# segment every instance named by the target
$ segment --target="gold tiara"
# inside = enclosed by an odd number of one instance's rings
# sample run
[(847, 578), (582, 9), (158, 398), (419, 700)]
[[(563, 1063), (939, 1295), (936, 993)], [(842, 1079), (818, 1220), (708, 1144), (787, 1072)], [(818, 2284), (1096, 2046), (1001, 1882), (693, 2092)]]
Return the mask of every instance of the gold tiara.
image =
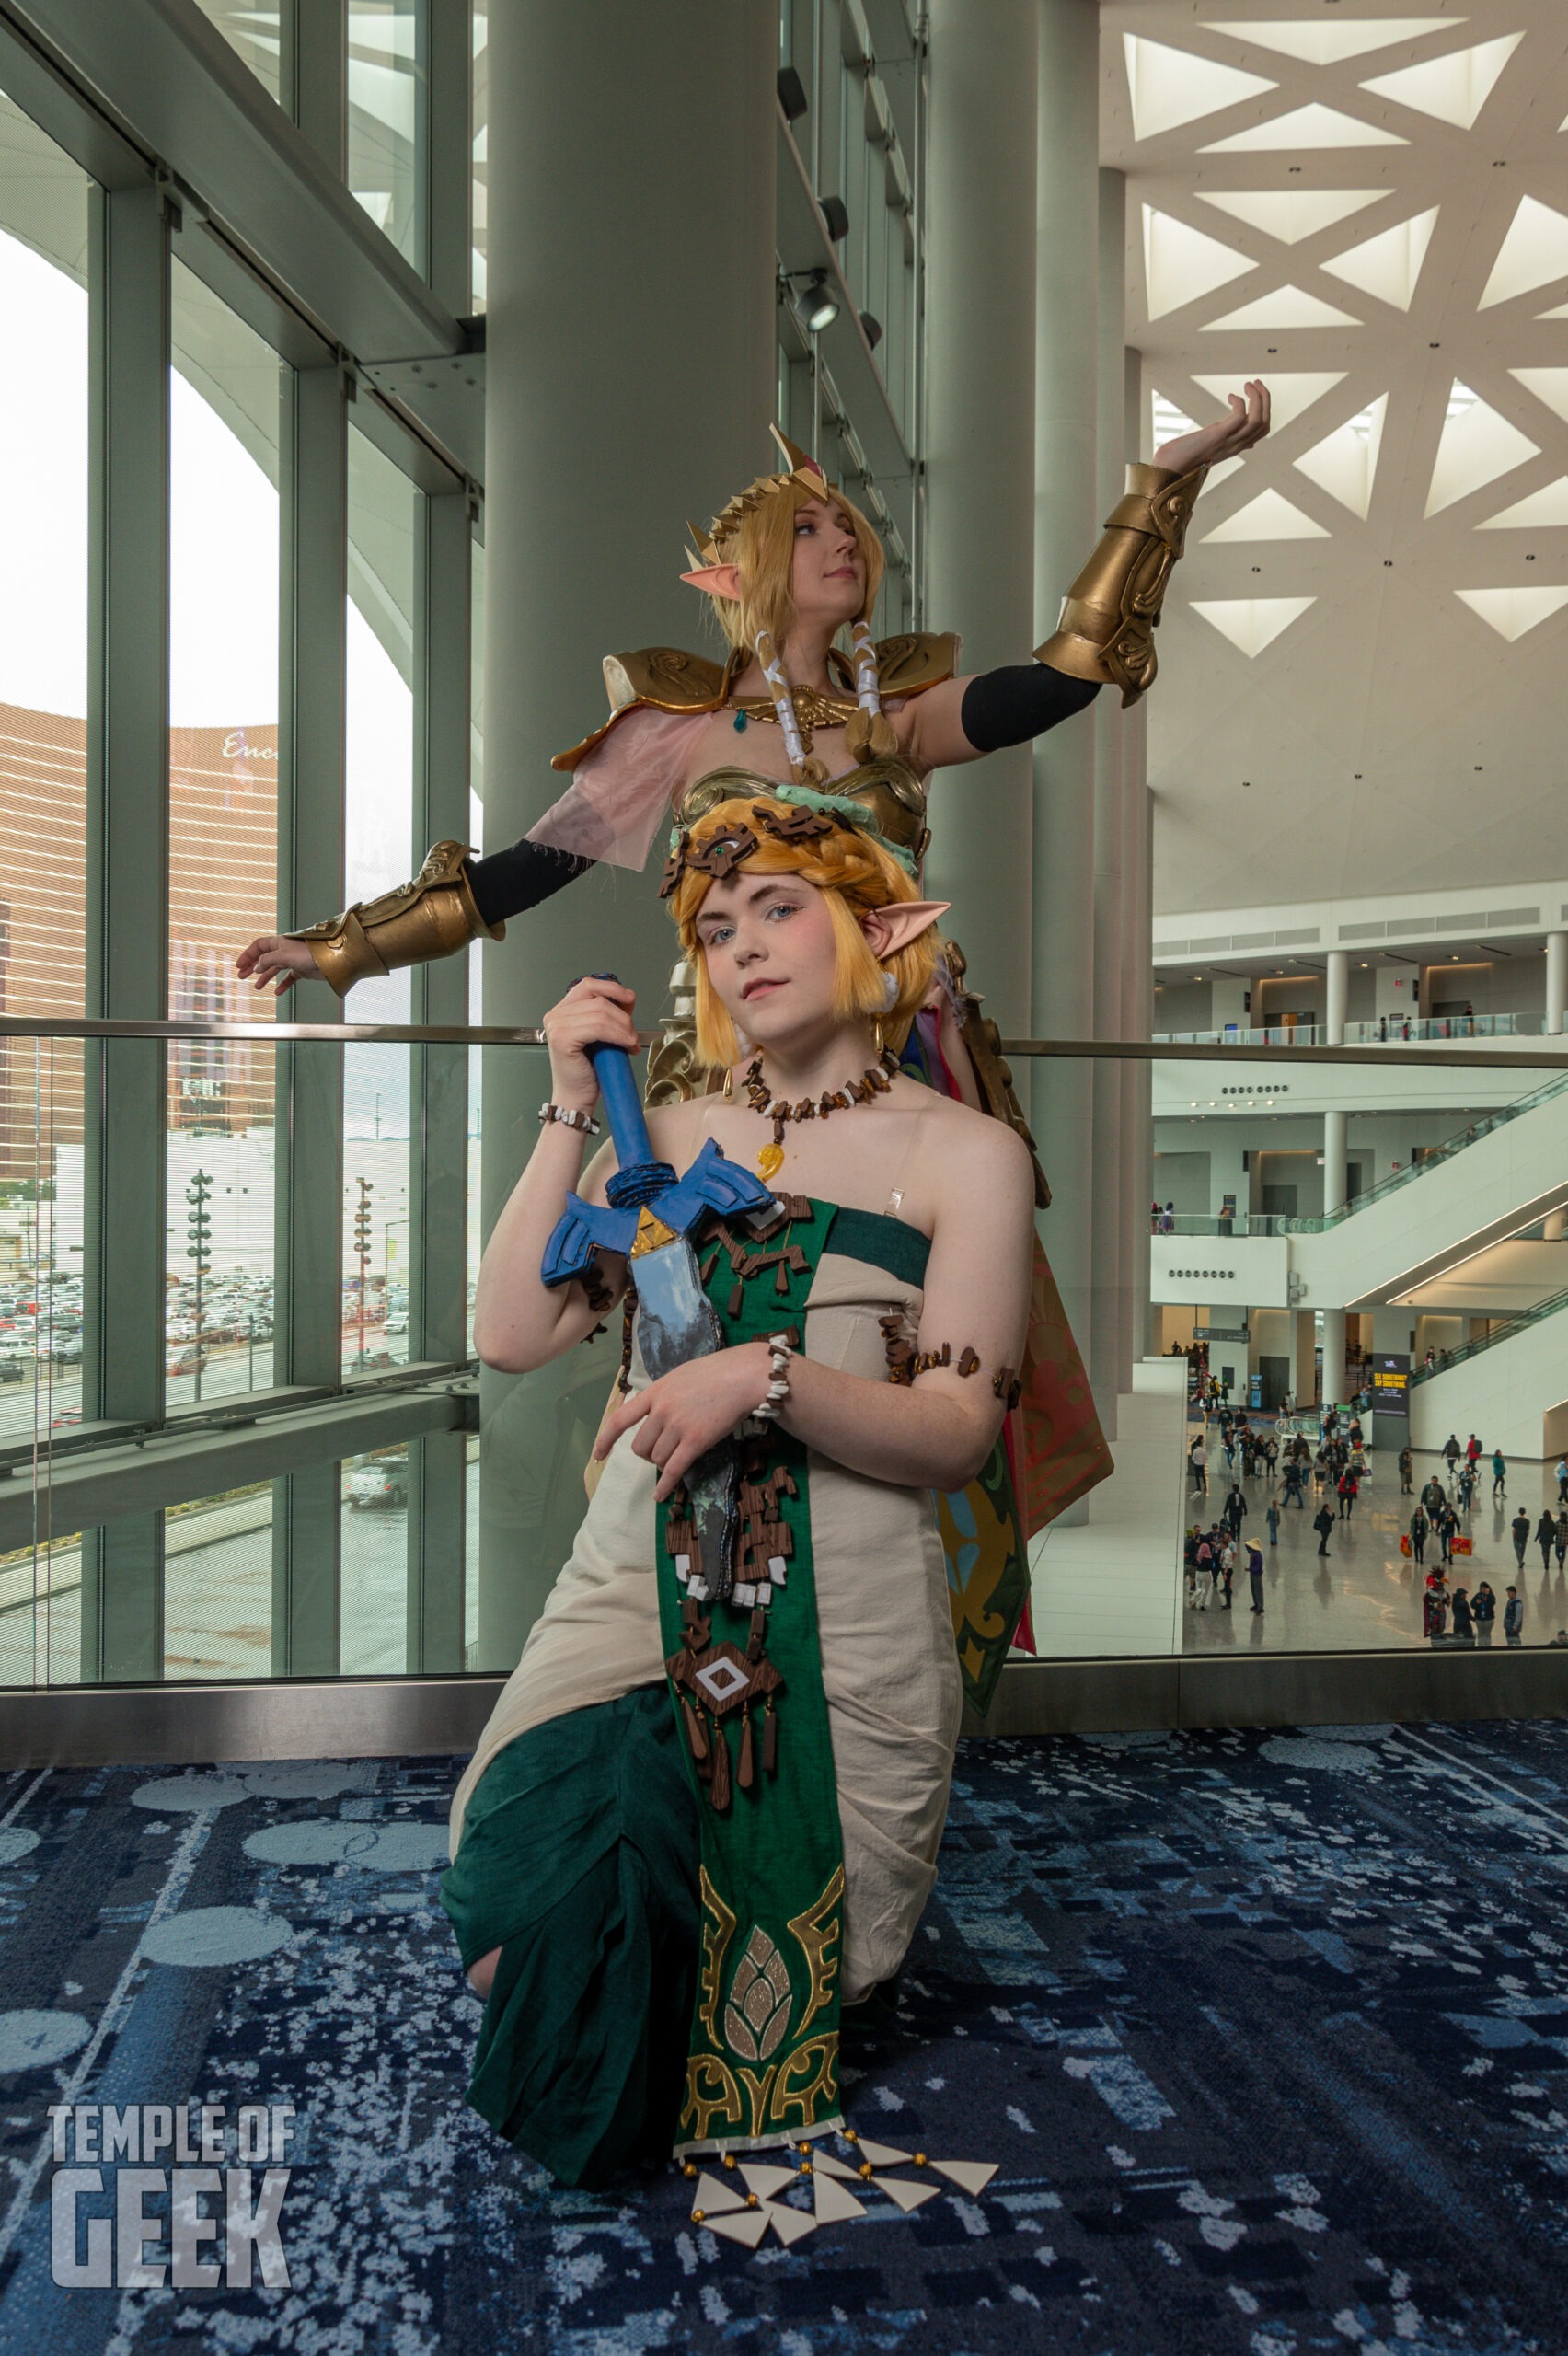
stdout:
[(787, 470), (757, 478), (745, 491), (732, 497), (713, 519), (706, 532), (688, 518), (688, 528), (696, 549), (686, 550), (692, 571), (721, 562), (723, 545), (732, 540), (746, 517), (792, 484), (817, 498), (827, 497), (834, 489), (818, 462), (773, 425), (769, 429), (788, 464)]

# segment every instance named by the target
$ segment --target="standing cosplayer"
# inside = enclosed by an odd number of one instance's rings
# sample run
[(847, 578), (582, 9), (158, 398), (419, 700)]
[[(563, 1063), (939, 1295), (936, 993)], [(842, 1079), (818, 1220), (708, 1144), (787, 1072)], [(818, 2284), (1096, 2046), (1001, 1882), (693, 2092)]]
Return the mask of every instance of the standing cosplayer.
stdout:
[[(1153, 466), (1134, 466), (1100, 547), (1066, 595), (1058, 629), (1028, 663), (958, 677), (956, 637), (918, 632), (873, 642), (869, 632), (883, 564), (873, 527), (804, 452), (780, 439), (790, 470), (756, 479), (696, 537), (698, 559), (683, 577), (706, 595), (731, 650), (726, 662), (661, 647), (605, 658), (611, 720), (556, 762), (573, 783), (521, 841), (480, 860), (454, 840), (436, 844), (413, 883), (295, 935), (254, 941), (237, 963), (259, 987), (317, 971), (341, 994), (362, 976), (452, 953), (475, 938), (502, 939), (505, 921), (555, 893), (599, 860), (639, 868), (672, 814), (686, 826), (726, 797), (786, 782), (817, 809), (863, 814), (917, 869), (928, 839), (925, 818), (928, 775), (1038, 735), (1083, 710), (1105, 683), (1135, 701), (1156, 676), (1152, 631), (1208, 466), (1251, 448), (1269, 429), (1267, 390), (1250, 383), (1225, 420), (1162, 446)], [(954, 1601), (972, 1692), (984, 1700), (981, 1627), (1005, 1611), (1010, 1634), (1026, 1585), (1020, 1545), (1111, 1469), (1084, 1369), (1043, 1252), (1034, 1253), (1019, 1416), (1009, 1418), (1002, 1475), (977, 1484), (949, 1538), (979, 1542), (979, 1568)], [(963, 956), (947, 943), (905, 1045), (905, 1068), (935, 1089), (1023, 1128), (994, 1031), (966, 987)], [(707, 1086), (685, 996), (650, 1065), (651, 1102), (687, 1095)], [(1037, 1165), (1037, 1202), (1050, 1199)]]
[[(457, 1791), (444, 1900), (485, 2010), (470, 2097), (496, 2129), (568, 2183), (596, 2184), (631, 2157), (778, 2144), (838, 2124), (838, 2016), (898, 1972), (935, 1875), (962, 1697), (932, 1488), (960, 1489), (994, 1450), (1025, 1335), (1033, 1227), (1033, 1171), (1018, 1136), (899, 1070), (894, 1051), (931, 988), (938, 914), (862, 811), (852, 822), (789, 787), (722, 801), (677, 834), (664, 881), (695, 978), (697, 1047), (722, 1090), (653, 1110), (634, 1179), (607, 1147), (578, 1178), (599, 1089), (589, 1049), (634, 1046), (630, 990), (606, 980), (580, 981), (545, 1020), (553, 1088), (539, 1143), (489, 1242), (479, 1281), (475, 1341), (489, 1364), (522, 1372), (570, 1349), (631, 1278), (623, 1398), (596, 1444), (603, 1468), (573, 1548)], [(650, 1380), (680, 1288), (654, 1266), (692, 1238), (686, 1295), (720, 1344)], [(731, 1537), (714, 1537), (715, 1464), (731, 1508)], [(692, 1212), (698, 1186), (733, 1208)]]

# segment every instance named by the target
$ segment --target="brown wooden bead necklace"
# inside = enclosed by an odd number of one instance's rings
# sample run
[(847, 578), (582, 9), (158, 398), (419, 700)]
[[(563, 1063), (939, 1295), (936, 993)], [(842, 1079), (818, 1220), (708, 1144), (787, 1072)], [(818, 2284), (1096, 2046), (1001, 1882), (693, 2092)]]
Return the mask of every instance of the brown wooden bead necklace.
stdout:
[(828, 1116), (833, 1112), (872, 1102), (876, 1096), (890, 1092), (891, 1076), (900, 1069), (896, 1057), (884, 1049), (859, 1079), (848, 1081), (843, 1090), (824, 1092), (820, 1098), (804, 1098), (793, 1104), (774, 1097), (762, 1078), (760, 1052), (754, 1059), (744, 1075), (743, 1087), (753, 1111), (773, 1123), (773, 1139), (759, 1150), (756, 1166), (765, 1181), (771, 1181), (784, 1161), (783, 1134), (787, 1124)]

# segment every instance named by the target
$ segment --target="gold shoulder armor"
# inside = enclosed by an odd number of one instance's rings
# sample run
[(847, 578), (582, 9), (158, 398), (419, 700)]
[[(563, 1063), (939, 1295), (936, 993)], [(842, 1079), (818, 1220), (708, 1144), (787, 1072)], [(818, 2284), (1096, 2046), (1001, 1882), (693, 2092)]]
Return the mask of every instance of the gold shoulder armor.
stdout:
[(894, 636), (877, 642), (879, 689), (883, 695), (903, 697), (919, 693), (955, 676), (961, 642), (956, 633), (917, 632)]
[(725, 664), (675, 648), (653, 647), (605, 656), (603, 664), (611, 718), (579, 745), (552, 758), (553, 768), (571, 771), (603, 741), (612, 728), (630, 710), (646, 708), (674, 713), (698, 713), (717, 709), (723, 700), (738, 657)]

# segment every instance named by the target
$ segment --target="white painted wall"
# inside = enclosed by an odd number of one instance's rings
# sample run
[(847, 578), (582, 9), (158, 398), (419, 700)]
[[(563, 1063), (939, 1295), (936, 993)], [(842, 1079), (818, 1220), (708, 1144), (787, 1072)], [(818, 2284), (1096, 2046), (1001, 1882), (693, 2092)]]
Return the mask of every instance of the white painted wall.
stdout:
[(1113, 1475), (1090, 1494), (1088, 1522), (1066, 1530), (1055, 1525), (1032, 1549), (1032, 1613), (1038, 1651), (1044, 1657), (1143, 1657), (1178, 1653), (1182, 1646), (1183, 1506), (1185, 1496), (1186, 1360), (1155, 1357), (1134, 1363), (1132, 1393), (1120, 1396)]

